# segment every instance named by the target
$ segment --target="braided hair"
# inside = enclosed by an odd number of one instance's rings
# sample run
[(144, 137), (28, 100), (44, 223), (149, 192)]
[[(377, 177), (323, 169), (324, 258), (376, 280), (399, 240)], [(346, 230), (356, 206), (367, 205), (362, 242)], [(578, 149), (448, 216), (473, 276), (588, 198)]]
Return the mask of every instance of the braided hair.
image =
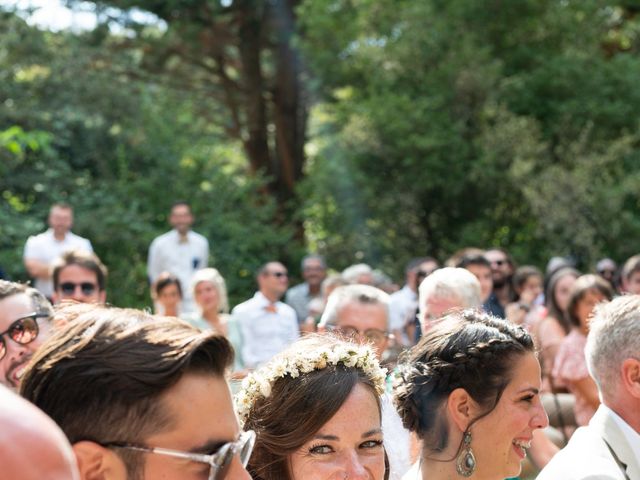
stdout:
[(508, 322), (474, 310), (466, 310), (449, 315), (427, 332), (419, 343), (409, 351), (401, 363), (395, 381), (395, 404), (406, 428), (414, 432), (424, 441), (424, 447), (433, 452), (442, 452), (448, 445), (448, 429), (447, 418), (442, 410), (450, 393), (457, 388), (462, 388), (483, 408), (484, 413), (474, 419), (472, 423), (489, 414), (497, 405), (510, 379), (514, 356), (534, 351), (533, 339), (525, 330)]

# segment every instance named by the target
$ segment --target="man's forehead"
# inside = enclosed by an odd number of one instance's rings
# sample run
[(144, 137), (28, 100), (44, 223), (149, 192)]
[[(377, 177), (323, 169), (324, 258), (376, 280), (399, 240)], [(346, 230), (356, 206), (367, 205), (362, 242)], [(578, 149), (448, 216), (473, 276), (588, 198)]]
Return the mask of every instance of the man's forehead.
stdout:
[(371, 323), (380, 322), (384, 324), (388, 323), (388, 311), (385, 305), (381, 303), (364, 303), (356, 301), (350, 301), (340, 306), (337, 317), (337, 322), (348, 324), (351, 326), (358, 326), (358, 323), (370, 325)]
[(22, 316), (34, 312), (34, 306), (30, 297), (25, 293), (21, 292), (4, 298), (0, 300), (0, 331), (4, 331), (9, 325)]

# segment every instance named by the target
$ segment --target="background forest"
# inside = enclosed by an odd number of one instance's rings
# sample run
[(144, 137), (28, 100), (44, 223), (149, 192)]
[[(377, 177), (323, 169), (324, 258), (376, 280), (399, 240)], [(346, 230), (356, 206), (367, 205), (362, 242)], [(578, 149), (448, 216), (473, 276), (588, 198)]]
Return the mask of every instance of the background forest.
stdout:
[(213, 264), (226, 276), (233, 304), (253, 291), (252, 271), (267, 259), (280, 258), (297, 275), (300, 257), (307, 251), (323, 253), (335, 269), (363, 260), (402, 280), (403, 264), (411, 257), (428, 254), (443, 259), (461, 246), (503, 246), (520, 262), (543, 266), (551, 255), (573, 255), (585, 271), (602, 255), (621, 260), (639, 251), (635, 242), (640, 236), (640, 2), (580, 0), (419, 0), (118, 0), (95, 2), (66, 0), (70, 8), (93, 8), (99, 22), (93, 30), (50, 32), (27, 24), (28, 14), (0, 5), (0, 266), (14, 279), (27, 279), (21, 259), (25, 238), (46, 228), (46, 215), (51, 202), (67, 201), (76, 208), (75, 232), (89, 238), (110, 271), (109, 300), (117, 305), (149, 305), (144, 263), (151, 238), (167, 230), (167, 212), (175, 199), (188, 199), (196, 216), (195, 230), (210, 238)]

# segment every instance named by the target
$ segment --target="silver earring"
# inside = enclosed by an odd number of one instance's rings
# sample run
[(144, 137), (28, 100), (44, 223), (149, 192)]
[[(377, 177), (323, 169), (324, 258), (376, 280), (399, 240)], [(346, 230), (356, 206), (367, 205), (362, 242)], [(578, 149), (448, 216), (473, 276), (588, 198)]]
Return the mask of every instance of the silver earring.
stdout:
[(468, 430), (464, 433), (463, 440), (463, 448), (456, 460), (456, 470), (459, 475), (465, 477), (470, 477), (474, 473), (476, 466), (476, 460), (471, 447), (471, 442), (472, 438), (471, 434)]

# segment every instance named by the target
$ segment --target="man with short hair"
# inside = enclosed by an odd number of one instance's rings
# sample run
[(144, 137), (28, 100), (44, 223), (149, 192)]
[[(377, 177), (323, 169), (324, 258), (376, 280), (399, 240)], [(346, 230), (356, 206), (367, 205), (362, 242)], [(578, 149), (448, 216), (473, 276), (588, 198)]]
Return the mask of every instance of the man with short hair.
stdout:
[(181, 306), (182, 313), (191, 313), (195, 311), (196, 307), (190, 287), (192, 275), (198, 270), (207, 267), (209, 254), (209, 243), (205, 237), (191, 230), (194, 220), (189, 204), (183, 201), (173, 203), (169, 217), (169, 221), (173, 229), (166, 233), (155, 238), (150, 245), (148, 256), (147, 270), (150, 283), (152, 286), (163, 272), (168, 272), (179, 278), (184, 295)]
[(47, 297), (51, 298), (53, 291), (53, 287), (51, 275), (51, 263), (65, 252), (72, 249), (80, 249), (90, 252), (94, 251), (90, 241), (71, 232), (71, 228), (73, 224), (73, 210), (70, 205), (63, 203), (56, 203), (51, 207), (48, 218), (49, 229), (41, 234), (29, 237), (25, 245), (23, 256), (25, 266), (29, 274), (34, 280), (34, 286)]
[(285, 302), (293, 308), (296, 312), (299, 324), (303, 323), (309, 315), (309, 305), (313, 299), (322, 299), (322, 293), (321, 289), (322, 283), (326, 277), (326, 263), (323, 256), (315, 254), (311, 254), (304, 257), (301, 263), (302, 274), (304, 282), (289, 289), (286, 293)]
[(4, 479), (37, 480), (79, 480), (79, 476), (74, 455), (70, 445), (63, 433), (55, 423), (37, 408), (22, 398), (0, 385), (0, 446), (0, 478)]
[(57, 304), (64, 300), (72, 300), (82, 303), (104, 303), (106, 299), (106, 284), (108, 272), (106, 268), (97, 256), (93, 253), (80, 250), (70, 250), (53, 262), (53, 282), (54, 286), (53, 301)]
[(233, 359), (233, 349), (224, 336), (201, 331), (175, 318), (154, 316), (139, 310), (112, 308), (99, 305), (75, 304), (65, 306), (56, 312), (55, 320), (63, 325), (37, 353), (21, 387), (22, 395), (49, 415), (66, 434), (76, 455), (82, 480), (104, 479), (108, 480), (209, 478), (250, 479), (244, 467), (252, 449), (253, 432), (240, 432), (225, 374)]
[(232, 310), (232, 314), (237, 320), (242, 335), (243, 343), (241, 352), (243, 362), (246, 368), (255, 368), (272, 358), (276, 354), (280, 352), (299, 337), (299, 328), (296, 312), (288, 305), (280, 301), (287, 289), (288, 283), (288, 271), (282, 263), (276, 261), (272, 261), (263, 265), (259, 270), (256, 276), (258, 290), (252, 298), (238, 305)]
[(18, 388), (25, 369), (29, 361), (36, 350), (48, 337), (52, 328), (50, 318), (53, 312), (50, 304), (41, 292), (27, 285), (4, 280), (0, 280), (0, 383), (14, 390)]
[(512, 277), (515, 270), (515, 265), (510, 255), (503, 248), (491, 248), (484, 253), (484, 257), (489, 261), (492, 273), (493, 287), (492, 293), (485, 302), (485, 308), (495, 316), (502, 318), (506, 318), (505, 309), (507, 304), (511, 303), (514, 299), (514, 293), (512, 285)]
[(483, 309), (488, 313), (500, 317), (501, 310), (497, 309), (495, 303), (488, 302), (493, 290), (493, 274), (491, 264), (485, 256), (480, 254), (464, 255), (460, 260), (456, 267), (466, 269), (476, 276), (480, 284), (481, 290), (481, 300), (483, 304)]
[(588, 479), (625, 480), (640, 479), (640, 295), (630, 295), (615, 298), (612, 302), (597, 306), (591, 322), (585, 352), (590, 373), (598, 387), (601, 404), (587, 426), (579, 428), (573, 435), (566, 447), (557, 454), (538, 476), (538, 480), (584, 480)]

